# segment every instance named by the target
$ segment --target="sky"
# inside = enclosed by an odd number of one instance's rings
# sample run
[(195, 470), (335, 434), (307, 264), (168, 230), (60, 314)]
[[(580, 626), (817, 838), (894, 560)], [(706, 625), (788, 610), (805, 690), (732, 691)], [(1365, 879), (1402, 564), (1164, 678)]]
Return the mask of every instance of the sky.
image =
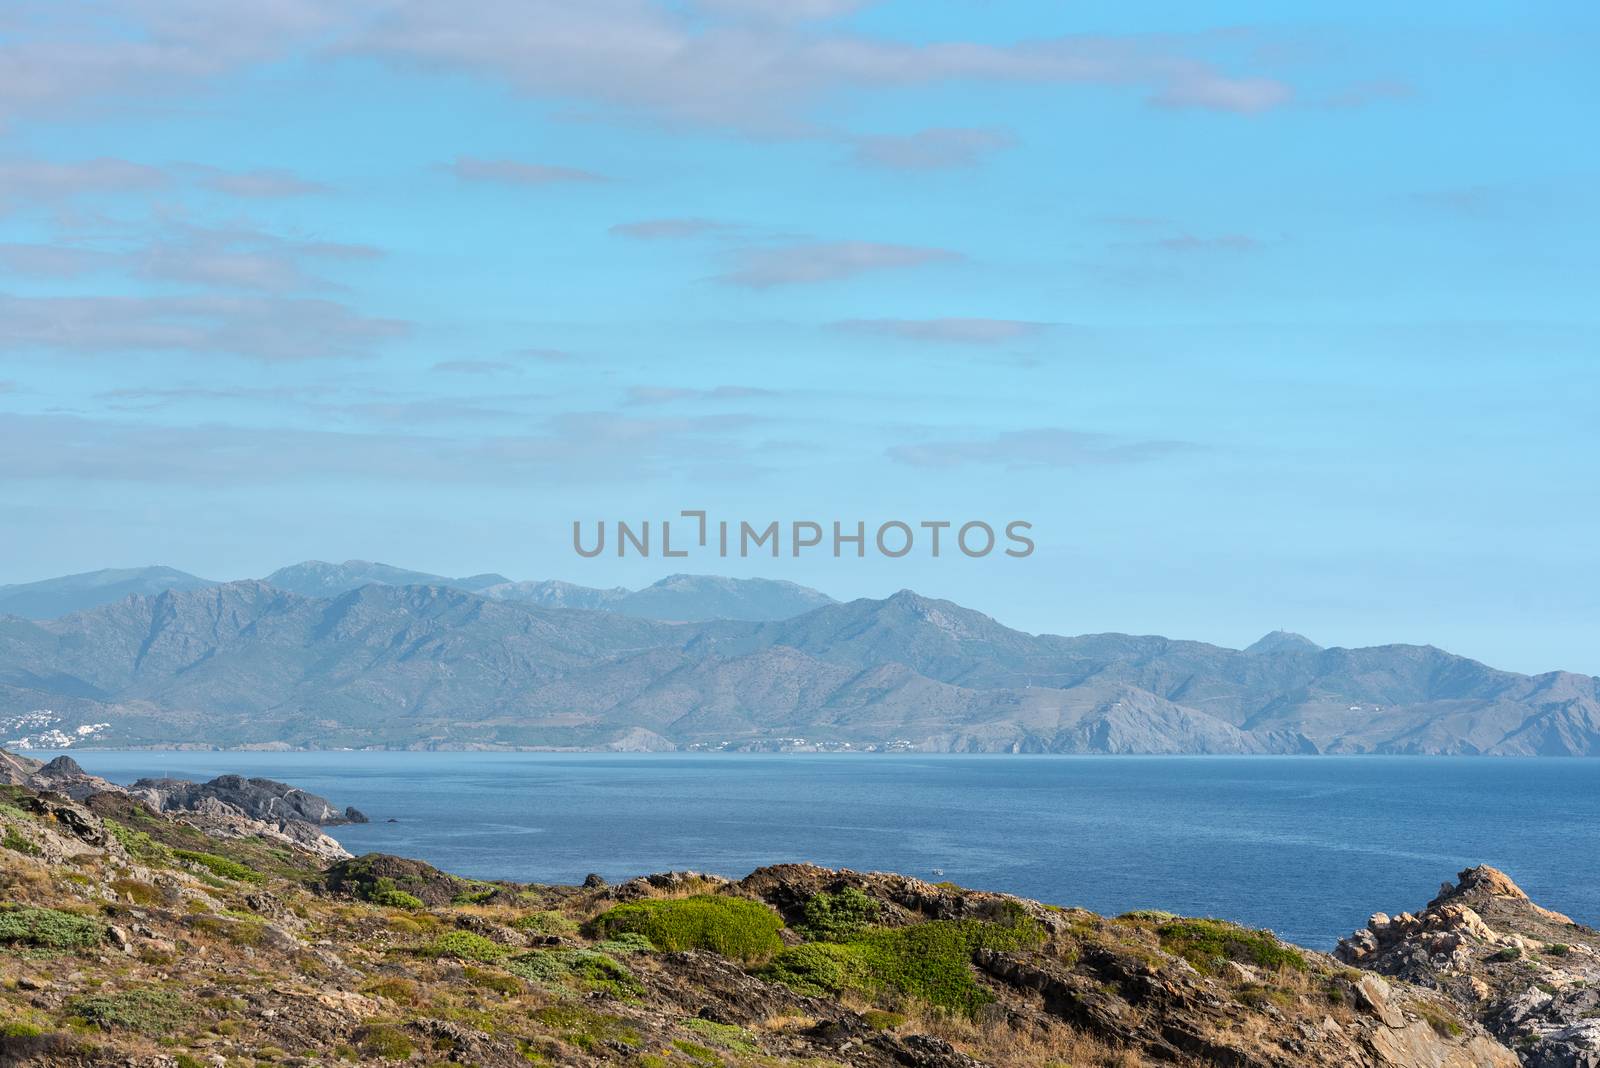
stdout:
[[(372, 559), (432, 572), (641, 586), (675, 571), (789, 578), (844, 599), (913, 590), (963, 603), (1032, 633), (1150, 632), (1240, 646), (1281, 627), (1328, 645), (1429, 643), (1509, 669), (1600, 671), (1598, 260), (1600, 7), (1575, 3), (1085, 3), (871, 0), (9, 0), (0, 11), (0, 583), (157, 562), (219, 579), (259, 576), (298, 559)], [(572, 522), (669, 520), (688, 508), (743, 522), (1031, 522), (1032, 555), (848, 555), (579, 557)]]

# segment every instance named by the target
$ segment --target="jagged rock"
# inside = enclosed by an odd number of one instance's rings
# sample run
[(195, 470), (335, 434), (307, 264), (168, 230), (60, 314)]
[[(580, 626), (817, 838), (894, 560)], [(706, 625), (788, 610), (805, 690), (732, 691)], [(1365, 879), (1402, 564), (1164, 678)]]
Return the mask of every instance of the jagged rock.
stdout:
[[(248, 778), (238, 775), (224, 775), (204, 783), (170, 779), (139, 779), (128, 791), (159, 811), (196, 811), (207, 798), (221, 801), (250, 818), (267, 822), (281, 823), (299, 821), (325, 827), (366, 820), (365, 816), (353, 809), (338, 810), (326, 799), (283, 783), (263, 778)], [(351, 811), (360, 819), (350, 818)]]
[(1335, 955), (1352, 964), (1433, 988), (1447, 995), (1534, 1068), (1600, 1068), (1600, 934), (1531, 901), (1508, 875), (1489, 866), (1464, 869), (1420, 914), (1374, 915), (1366, 928), (1341, 941)]

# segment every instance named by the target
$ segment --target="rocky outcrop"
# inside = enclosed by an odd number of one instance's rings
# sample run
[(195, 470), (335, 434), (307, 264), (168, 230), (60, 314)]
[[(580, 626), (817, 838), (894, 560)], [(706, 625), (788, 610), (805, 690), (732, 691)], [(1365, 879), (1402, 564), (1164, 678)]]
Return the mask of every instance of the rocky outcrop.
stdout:
[(272, 780), (224, 776), (202, 785), (180, 780), (141, 780), (129, 789), (88, 773), (71, 756), (62, 755), (44, 764), (0, 749), (0, 777), (12, 785), (85, 803), (100, 795), (129, 796), (154, 809), (173, 814), (208, 834), (226, 838), (258, 838), (301, 848), (329, 863), (352, 855), (319, 828), (323, 825), (366, 821), (366, 817), (352, 807), (338, 814), (327, 800)]
[(224, 775), (203, 783), (166, 778), (137, 780), (128, 790), (160, 811), (195, 811), (207, 800), (220, 801), (250, 818), (267, 822), (298, 821), (320, 826), (367, 822), (367, 818), (354, 808), (337, 809), (326, 799), (287, 784), (264, 778), (248, 778), (238, 775)]
[(1529, 1068), (1600, 1068), (1600, 933), (1572, 921), (1569, 917), (1536, 904), (1507, 874), (1487, 866), (1466, 869), (1419, 913), (1374, 914), (1366, 927), (1340, 942), (1336, 956), (1351, 964), (1441, 991), (1515, 1051)]

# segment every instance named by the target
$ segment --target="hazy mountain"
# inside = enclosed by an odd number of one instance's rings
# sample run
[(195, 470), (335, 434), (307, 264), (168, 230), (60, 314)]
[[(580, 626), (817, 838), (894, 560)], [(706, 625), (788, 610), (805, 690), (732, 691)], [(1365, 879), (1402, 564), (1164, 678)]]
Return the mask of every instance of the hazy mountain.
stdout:
[(1011, 630), (983, 614), (906, 591), (886, 599), (829, 604), (787, 621), (664, 623), (607, 611), (541, 607), (440, 586), (366, 586), (328, 598), (307, 598), (258, 581), (140, 596), (47, 622), (0, 619), (0, 720), (44, 709), (67, 732), (82, 724), (107, 724), (96, 744), (169, 744), (458, 747), (483, 745), (660, 748), (689, 745), (772, 746), (780, 739), (963, 751), (1094, 752), (1316, 752), (1600, 754), (1600, 679), (1566, 673), (1523, 677), (1421, 645), (1321, 650), (1308, 643), (1273, 641), (1269, 653), (1129, 635), (1035, 636)]
[(190, 590), (213, 586), (218, 583), (167, 567), (152, 566), (132, 569), (108, 569), (66, 576), (29, 583), (0, 586), (0, 615), (12, 615), (35, 619), (49, 619), (84, 609), (121, 600), (133, 594), (155, 594), (167, 589)]
[[(675, 574), (637, 592), (623, 587), (593, 588), (557, 580), (515, 581), (495, 572), (454, 578), (367, 561), (349, 560), (342, 563), (307, 561), (275, 570), (262, 581), (268, 585), (307, 597), (335, 597), (367, 585), (447, 587), (541, 607), (604, 610), (642, 618), (668, 621), (749, 620), (782, 620), (834, 602), (824, 593), (784, 581)], [(219, 585), (171, 568), (151, 567), (142, 569), (101, 571), (15, 586), (0, 586), (0, 613), (41, 620), (120, 601), (131, 594), (155, 595), (166, 590), (187, 590)]]
[(1251, 654), (1268, 654), (1284, 652), (1320, 651), (1322, 647), (1302, 635), (1288, 631), (1278, 630), (1267, 634), (1249, 646), (1244, 651)]
[(739, 620), (750, 621), (788, 619), (835, 602), (832, 598), (816, 590), (787, 581), (676, 574), (627, 595), (606, 606), (622, 613), (643, 618), (679, 621)]
[(510, 582), (505, 576), (494, 574), (479, 575), (462, 578), (452, 578), (404, 569), (381, 563), (357, 560), (348, 560), (340, 564), (317, 561), (308, 561), (278, 569), (262, 580), (272, 586), (308, 597), (323, 597), (334, 596), (371, 584), (396, 586), (415, 585), (439, 585), (474, 591)]

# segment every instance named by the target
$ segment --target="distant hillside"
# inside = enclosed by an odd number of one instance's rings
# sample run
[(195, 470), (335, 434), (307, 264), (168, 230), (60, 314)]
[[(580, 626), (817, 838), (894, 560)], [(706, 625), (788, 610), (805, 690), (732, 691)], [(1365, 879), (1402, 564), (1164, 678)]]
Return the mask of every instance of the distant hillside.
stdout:
[[(1312, 642), (1275, 639), (1243, 651), (1157, 637), (1027, 635), (958, 605), (904, 591), (889, 598), (826, 605), (788, 620), (664, 623), (607, 611), (541, 607), (441, 586), (365, 586), (333, 597), (307, 598), (261, 582), (240, 583), (139, 597), (47, 622), (0, 619), (0, 722), (24, 723), (24, 714), (46, 709), (61, 729), (104, 723), (96, 744), (161, 744), (460, 747), (489, 746), (671, 748), (695, 745), (742, 748), (845, 745), (961, 751), (1153, 753), (1396, 753), (1600, 755), (1600, 679), (1560, 672), (1531, 677), (1502, 671), (1426, 646), (1318, 649)], [(28, 730), (52, 727), (31, 715)]]
[(151, 566), (131, 569), (107, 569), (21, 584), (0, 586), (0, 615), (12, 615), (35, 619), (50, 619), (73, 612), (115, 602), (135, 594), (152, 595), (167, 590), (191, 590), (214, 586), (218, 583), (167, 567)]
[[(823, 593), (790, 582), (677, 574), (637, 591), (621, 587), (593, 588), (557, 580), (515, 581), (494, 573), (452, 578), (363, 560), (339, 562), (307, 561), (276, 570), (261, 580), (270, 586), (310, 598), (335, 597), (368, 585), (445, 587), (478, 593), (496, 600), (517, 601), (541, 607), (604, 610), (641, 618), (684, 622), (786, 619), (835, 601)], [(0, 586), (0, 614), (43, 620), (120, 601), (132, 594), (154, 595), (167, 590), (187, 590), (219, 585), (171, 568), (151, 567), (136, 570), (95, 572), (15, 586)]]

